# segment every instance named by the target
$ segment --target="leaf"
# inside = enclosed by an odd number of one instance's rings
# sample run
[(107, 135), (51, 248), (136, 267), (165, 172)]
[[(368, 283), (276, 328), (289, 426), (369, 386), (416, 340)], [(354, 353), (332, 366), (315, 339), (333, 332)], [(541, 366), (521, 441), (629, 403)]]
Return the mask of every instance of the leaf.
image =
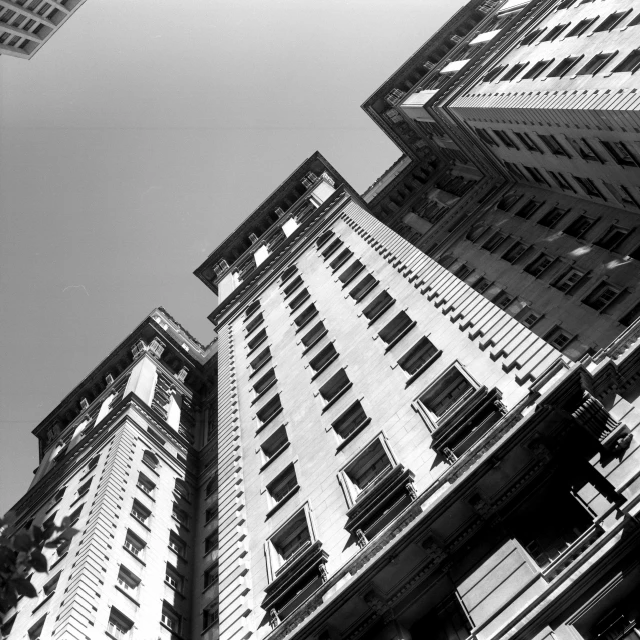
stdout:
[(31, 533), (36, 544), (40, 544), (44, 539), (44, 537), (42, 529), (36, 525), (33, 525), (31, 529)]
[(31, 553), (31, 565), (35, 571), (40, 572), (47, 572), (48, 569), (47, 564), (47, 560), (43, 553), (38, 550), (36, 550)]
[(36, 590), (28, 579), (24, 578), (17, 578), (12, 580), (18, 594), (26, 596), (26, 597), (33, 598), (37, 596)]
[(28, 532), (23, 530), (16, 533), (13, 540), (13, 546), (15, 550), (22, 551), (28, 551), (32, 548), (33, 544), (31, 537)]
[(73, 537), (81, 531), (72, 527), (68, 527), (57, 537), (61, 540), (65, 541), (69, 541)]

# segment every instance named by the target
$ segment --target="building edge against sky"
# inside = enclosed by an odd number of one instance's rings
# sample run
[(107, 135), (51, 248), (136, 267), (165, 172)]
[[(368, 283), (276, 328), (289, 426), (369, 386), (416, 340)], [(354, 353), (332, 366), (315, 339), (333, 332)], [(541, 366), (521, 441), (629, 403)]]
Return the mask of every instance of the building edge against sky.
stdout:
[(471, 0), (362, 105), (404, 155), (360, 197), (319, 152), (306, 159), (194, 272), (219, 298), (210, 318), (219, 336), (209, 347), (201, 345), (163, 309), (156, 309), (35, 428), (41, 462), (28, 492), (16, 506), (21, 522), (70, 514), (80, 532), (69, 545), (50, 554), (50, 572), (34, 577), (39, 599), (23, 600), (9, 617), (12, 638), (266, 638), (368, 639), (539, 638), (622, 640), (640, 635), (639, 501), (640, 305), (638, 290), (640, 187), (640, 122), (636, 118), (638, 1)]

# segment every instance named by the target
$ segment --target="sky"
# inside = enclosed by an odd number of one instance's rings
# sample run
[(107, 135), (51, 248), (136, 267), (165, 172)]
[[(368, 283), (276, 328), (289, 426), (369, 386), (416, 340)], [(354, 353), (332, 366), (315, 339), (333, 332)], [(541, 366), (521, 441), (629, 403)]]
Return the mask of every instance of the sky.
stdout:
[(214, 330), (206, 317), (217, 304), (214, 296), (191, 272), (303, 160), (318, 149), (357, 190), (362, 191), (399, 157), (399, 151), (360, 109), (360, 104), (465, 2), (461, 0), (228, 0), (88, 0), (30, 61), (0, 55), (0, 484), (0, 514), (7, 510), (26, 492), (37, 464), (37, 441), (30, 431), (155, 307), (161, 305), (203, 343), (211, 342)]

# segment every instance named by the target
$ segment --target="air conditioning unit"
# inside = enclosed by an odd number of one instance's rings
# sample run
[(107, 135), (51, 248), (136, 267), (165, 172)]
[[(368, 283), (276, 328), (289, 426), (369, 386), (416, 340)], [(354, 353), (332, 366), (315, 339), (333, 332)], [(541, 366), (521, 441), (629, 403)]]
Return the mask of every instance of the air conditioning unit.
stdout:
[(249, 235), (249, 239), (251, 243), (252, 244), (256, 244), (254, 243), (258, 242), (258, 236), (254, 233), (250, 233)]
[(404, 96), (406, 92), (399, 89), (393, 89), (385, 98), (388, 104), (392, 106), (396, 106), (400, 102)]

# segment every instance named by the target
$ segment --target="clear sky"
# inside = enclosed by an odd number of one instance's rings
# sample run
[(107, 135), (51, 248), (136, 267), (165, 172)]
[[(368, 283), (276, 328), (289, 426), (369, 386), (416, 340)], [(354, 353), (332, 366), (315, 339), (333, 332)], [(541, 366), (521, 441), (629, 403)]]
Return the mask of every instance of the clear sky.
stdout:
[(202, 342), (209, 343), (214, 333), (206, 317), (215, 305), (215, 296), (191, 274), (195, 267), (304, 159), (317, 149), (361, 192), (400, 155), (358, 106), (464, 2), (460, 0), (102, 0), (88, 0), (30, 62), (0, 55), (0, 512), (4, 512), (26, 491), (37, 463), (37, 443), (30, 430), (156, 306), (162, 305)]

